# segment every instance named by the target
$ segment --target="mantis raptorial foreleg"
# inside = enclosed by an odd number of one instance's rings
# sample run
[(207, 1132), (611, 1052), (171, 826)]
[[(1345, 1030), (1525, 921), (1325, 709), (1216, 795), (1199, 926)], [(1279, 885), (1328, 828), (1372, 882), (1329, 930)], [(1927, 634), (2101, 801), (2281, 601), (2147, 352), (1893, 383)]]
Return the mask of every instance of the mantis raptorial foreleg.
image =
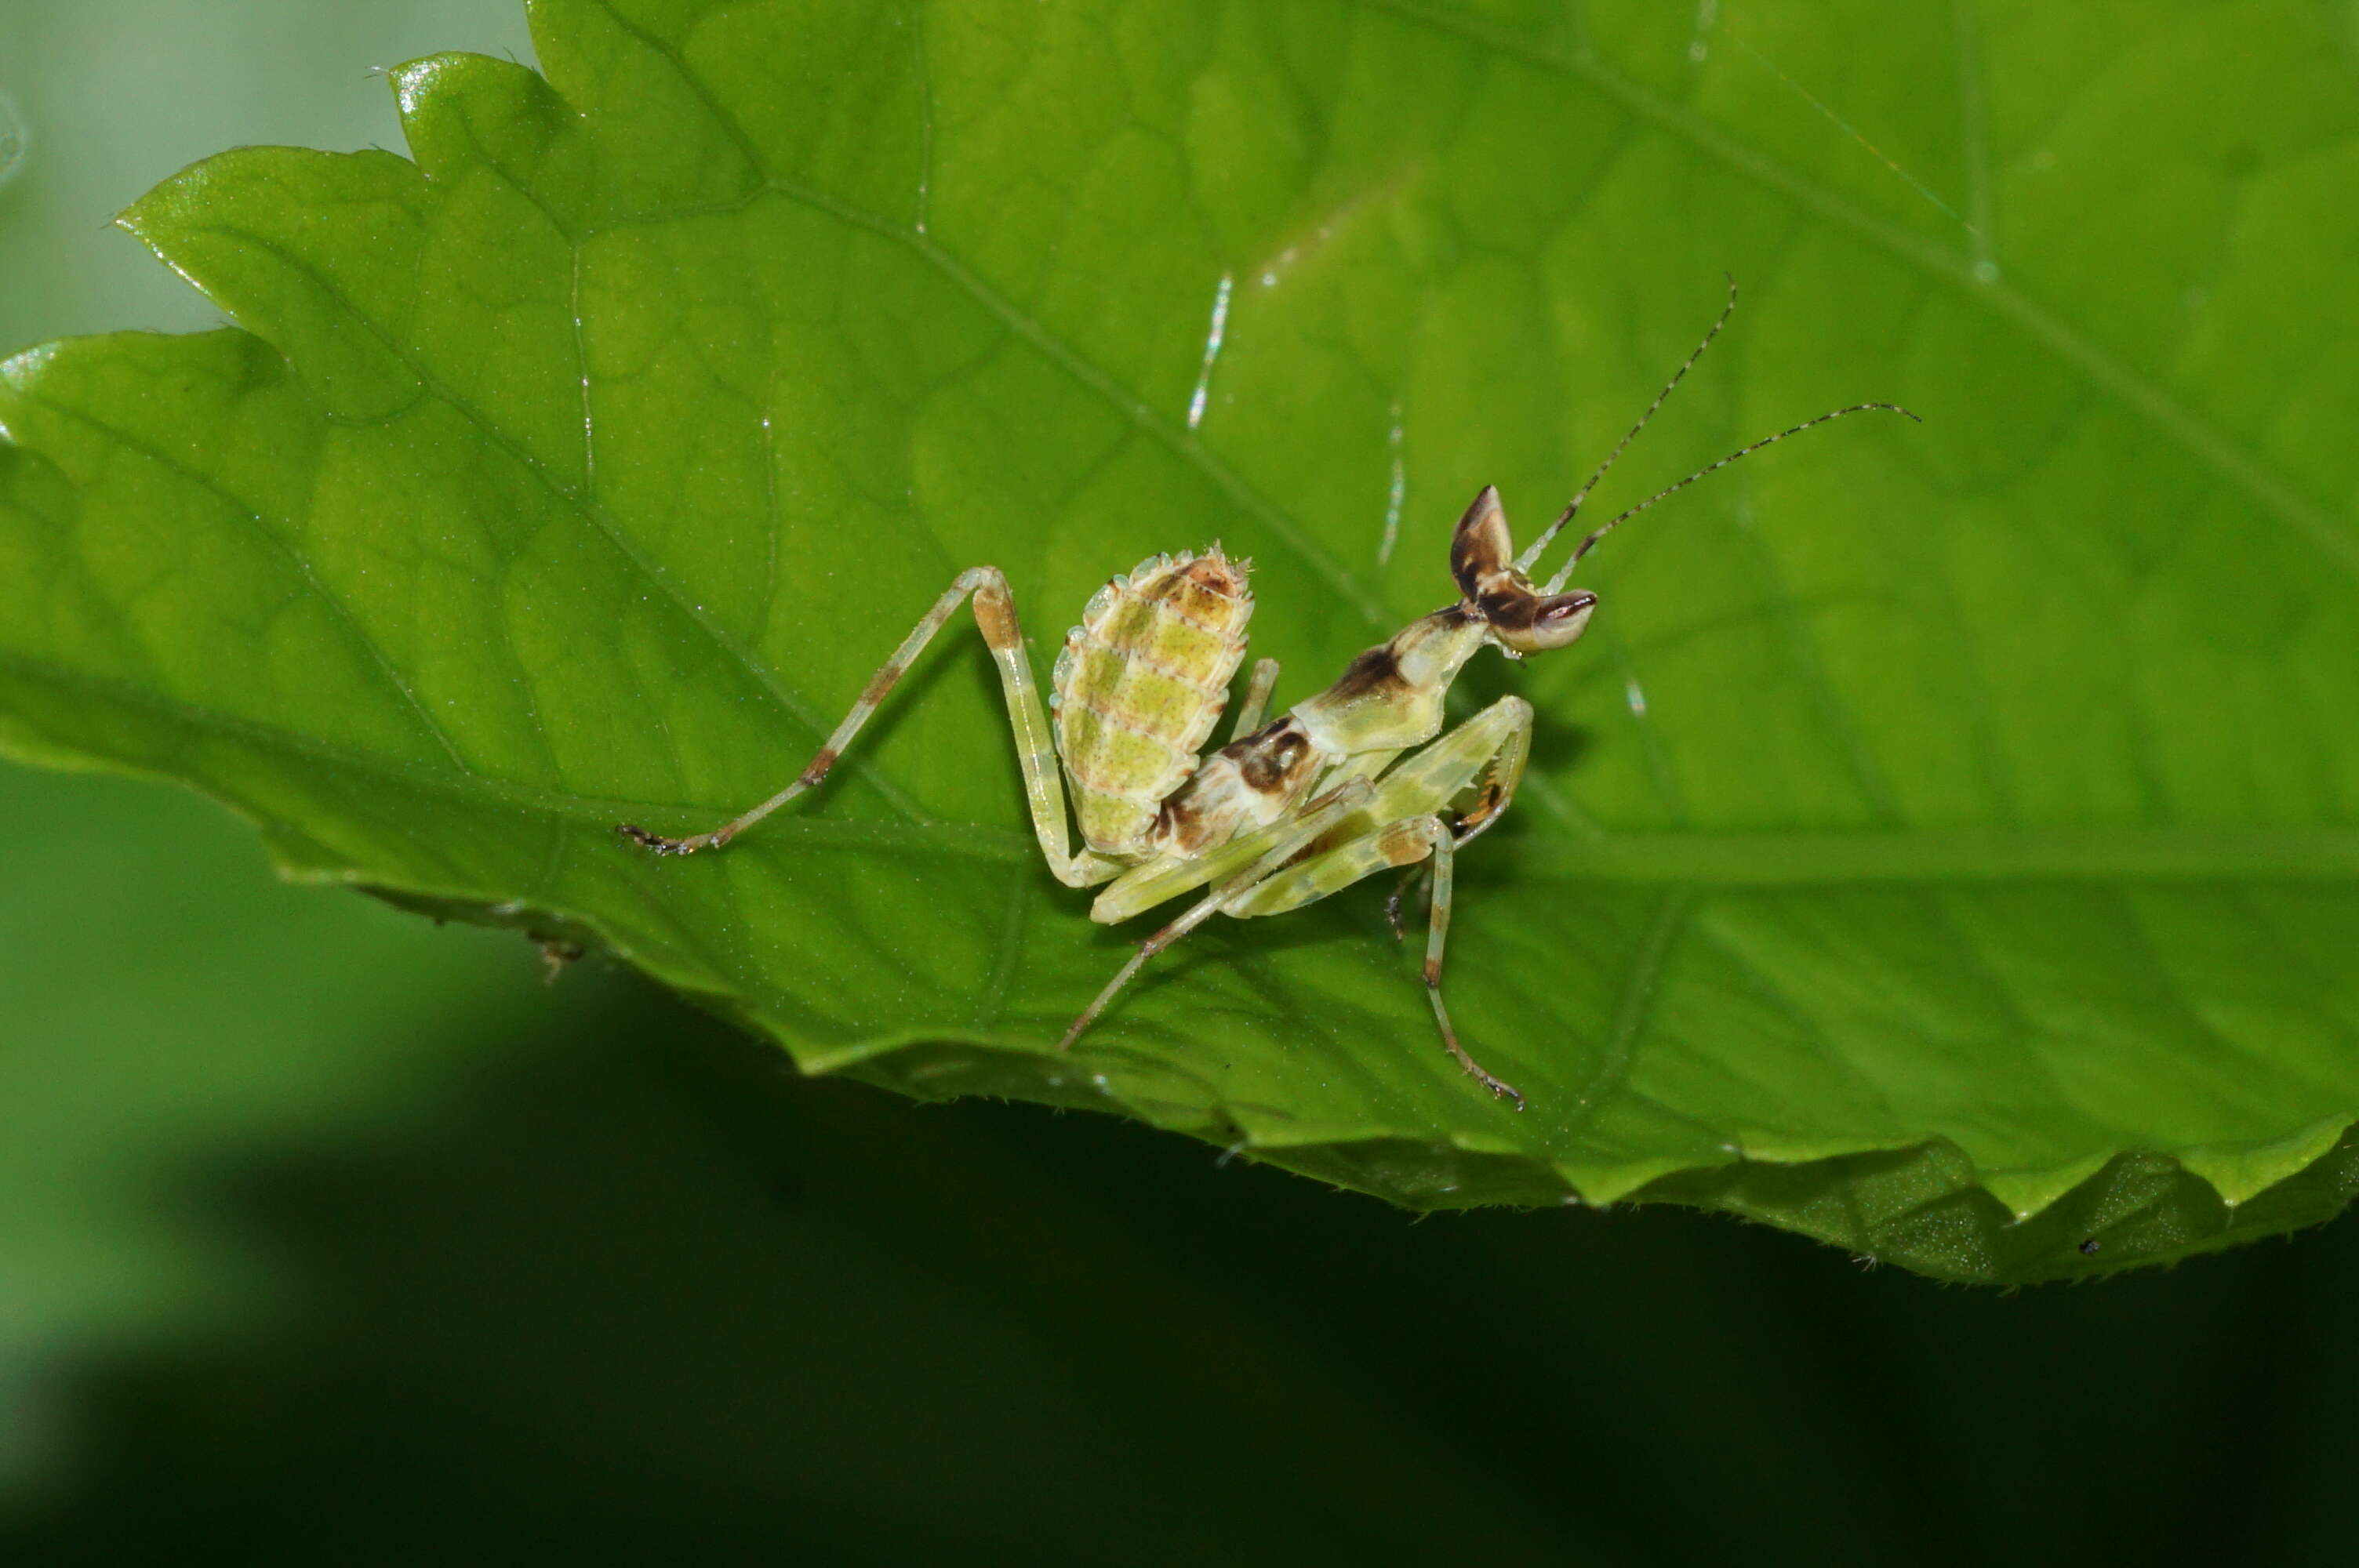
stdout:
[(1429, 850), (1413, 824), (1441, 817), (1452, 801), (1480, 777), (1483, 790), (1449, 835), (1453, 848), (1464, 844), (1496, 821), (1511, 801), (1527, 754), (1533, 711), (1526, 700), (1511, 696), (1501, 699), (1449, 733), (1400, 762), (1376, 784), (1367, 805), (1344, 827), (1359, 828), (1353, 836), (1264, 880), (1232, 905), (1229, 912), (1242, 919), (1279, 914), (1316, 902), (1387, 867), (1414, 865), (1426, 860)]
[[(1523, 1103), (1520, 1093), (1477, 1064), (1460, 1044), (1441, 995), (1440, 984), (1454, 891), (1455, 848), (1488, 828), (1510, 804), (1527, 756), (1533, 710), (1520, 697), (1508, 697), (1394, 767), (1376, 785), (1369, 803), (1352, 818), (1376, 826), (1259, 881), (1226, 904), (1227, 913), (1241, 918), (1278, 914), (1318, 901), (1386, 868), (1430, 864), (1432, 880), (1424, 981), (1445, 1047), (1465, 1071), (1500, 1097)], [(1453, 827), (1440, 812), (1480, 777), (1483, 791)]]
[(1067, 886), (1088, 886), (1109, 880), (1123, 869), (1122, 863), (1087, 850), (1071, 851), (1064, 790), (1048, 719), (1030, 665), (1006, 577), (996, 568), (985, 566), (964, 571), (930, 608), (871, 679), (851, 709), (797, 778), (777, 794), (712, 831), (679, 838), (665, 838), (631, 824), (617, 830), (658, 853), (683, 855), (723, 846), (737, 835), (821, 782), (917, 657), (971, 594), (978, 626), (997, 665), (1037, 838), (1049, 870)]
[[(1458, 818), (1453, 833), (1453, 848), (1462, 848), (1495, 824), (1511, 803), (1528, 760), (1531, 727), (1527, 718), (1523, 724), (1510, 727), (1497, 752), (1491, 756), (1484, 788)], [(1402, 906), (1419, 879), (1432, 876), (1433, 865), (1420, 861), (1406, 871), (1385, 903), (1385, 915), (1397, 941), (1406, 940), (1406, 930), (1402, 916)]]

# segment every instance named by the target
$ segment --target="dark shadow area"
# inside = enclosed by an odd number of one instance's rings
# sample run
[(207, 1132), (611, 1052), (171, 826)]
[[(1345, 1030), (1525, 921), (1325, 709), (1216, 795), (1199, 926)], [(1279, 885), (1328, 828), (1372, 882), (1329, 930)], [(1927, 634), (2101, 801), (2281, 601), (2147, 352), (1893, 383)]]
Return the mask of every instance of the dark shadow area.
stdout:
[(2347, 1489), (2354, 1357), (2339, 1318), (2359, 1273), (2359, 1229), (2347, 1226), (2164, 1272), (2007, 1295), (1939, 1287), (1759, 1228), (1670, 1209), (1492, 1213), (1424, 1220), (1113, 1120), (987, 1103), (921, 1108), (849, 1084), (794, 1079), (774, 1054), (624, 981), (592, 975), (603, 1034), (538, 1041), (459, 1096), (436, 1130), (364, 1152), (287, 1151), (189, 1175), (213, 1217), (278, 1261), (299, 1286), (274, 1330), (80, 1371), (84, 1446), (58, 1493), (0, 1533), (7, 1563), (542, 1561), (910, 1563), (1619, 1563), (2176, 1561), (2232, 1528), (2236, 1562), (2333, 1561), (2359, 1521)]

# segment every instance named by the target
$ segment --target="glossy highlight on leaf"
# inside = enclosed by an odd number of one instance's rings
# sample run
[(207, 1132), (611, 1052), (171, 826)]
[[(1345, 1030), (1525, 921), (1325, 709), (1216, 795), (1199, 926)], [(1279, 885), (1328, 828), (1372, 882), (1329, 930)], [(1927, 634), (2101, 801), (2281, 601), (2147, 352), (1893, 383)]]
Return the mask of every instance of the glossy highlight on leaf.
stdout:
[[(1984, 3), (1854, 25), (1799, 4), (1748, 6), (1711, 31), (1661, 5), (853, 4), (824, 0), (543, 0), (530, 7), (541, 66), (441, 55), (393, 73), (412, 157), (248, 148), (203, 162), (142, 199), (124, 222), (235, 319), (234, 330), (52, 343), (0, 368), (0, 743), (12, 756), (184, 779), (255, 819), (282, 867), (436, 913), (590, 938), (826, 1071), (931, 1097), (991, 1093), (1119, 1111), (1412, 1206), (1675, 1200), (1745, 1214), (1935, 1274), (1995, 1281), (2096, 1273), (2327, 1218), (2359, 1180), (2359, 460), (2349, 255), (2359, 209), (2359, 103), (2333, 24), (2298, 5), (2121, 16)], [(1145, 930), (1106, 932), (1038, 865), (991, 665), (963, 619), (924, 658), (826, 786), (716, 855), (658, 861), (614, 838), (614, 822), (702, 830), (790, 780), (931, 600), (970, 566), (1005, 569), (1041, 670), (1096, 586), (1145, 556), (1222, 545), (1256, 561), (1253, 654), (1282, 660), (1281, 707), (1327, 685), (1353, 654), (1451, 598), (1449, 526), (1484, 482), (1527, 534), (1556, 513), (1719, 309), (1724, 272), (1746, 303), (1593, 503), (1602, 517), (1761, 435), (1868, 398), (1905, 404), (1926, 421), (1850, 419), (1763, 451), (1616, 531), (1580, 568), (1597, 619), (1575, 649), (1469, 669), (1454, 713), (1514, 690), (1539, 710), (1534, 768), (1514, 814), (1462, 857), (1446, 986), (1468, 1047), (1528, 1097), (1517, 1117), (1445, 1057), (1376, 881), (1282, 919), (1212, 925), (1158, 960), (1070, 1055), (1053, 1044)]]

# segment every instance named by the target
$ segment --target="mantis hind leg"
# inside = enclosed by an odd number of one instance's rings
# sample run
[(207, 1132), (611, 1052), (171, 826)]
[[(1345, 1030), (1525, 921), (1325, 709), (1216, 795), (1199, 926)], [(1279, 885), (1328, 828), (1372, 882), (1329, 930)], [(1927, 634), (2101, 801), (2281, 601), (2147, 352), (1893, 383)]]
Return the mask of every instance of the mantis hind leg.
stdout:
[(998, 669), (1036, 832), (1044, 859), (1060, 881), (1070, 886), (1087, 886), (1112, 879), (1123, 864), (1088, 850), (1071, 851), (1064, 790), (1049, 729), (1005, 575), (986, 565), (961, 573), (871, 678), (852, 708), (796, 779), (777, 794), (715, 829), (689, 837), (667, 838), (633, 824), (617, 825), (617, 833), (659, 854), (680, 855), (723, 847), (741, 833), (821, 782), (918, 656), (971, 595), (976, 621)]

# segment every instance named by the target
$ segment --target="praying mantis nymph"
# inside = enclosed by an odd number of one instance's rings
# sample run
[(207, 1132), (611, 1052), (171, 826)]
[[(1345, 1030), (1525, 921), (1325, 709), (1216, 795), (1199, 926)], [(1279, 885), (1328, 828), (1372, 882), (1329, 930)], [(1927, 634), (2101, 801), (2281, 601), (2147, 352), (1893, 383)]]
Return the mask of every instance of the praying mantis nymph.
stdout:
[[(1449, 558), (1459, 598), (1353, 659), (1333, 685), (1265, 722), (1279, 666), (1267, 658), (1256, 663), (1227, 746), (1201, 757), (1246, 647), (1250, 563), (1222, 553), (1151, 557), (1097, 592), (1063, 643), (1045, 713), (1005, 575), (988, 565), (962, 572), (905, 639), (801, 773), (777, 795), (709, 833), (670, 838), (626, 823), (616, 831), (661, 855), (718, 849), (821, 780), (918, 655), (967, 598), (1000, 674), (1035, 830), (1050, 872), (1070, 887), (1107, 884), (1090, 909), (1093, 921), (1112, 925), (1201, 888), (1210, 891), (1146, 941), (1073, 1022), (1060, 1044), (1068, 1049), (1147, 960), (1217, 913), (1242, 918), (1277, 914), (1327, 897), (1386, 868), (1430, 866), (1431, 884), (1424, 983), (1444, 1046), (1468, 1076), (1521, 1109), (1521, 1093), (1478, 1064), (1458, 1040), (1439, 986), (1451, 911), (1455, 854), (1506, 813), (1526, 766), (1535, 710), (1522, 697), (1504, 696), (1443, 736), (1444, 698), (1460, 670), (1486, 644), (1515, 659), (1571, 645), (1588, 626), (1598, 596), (1564, 587), (1578, 561), (1616, 525), (1741, 457), (1815, 426), (1869, 409), (1918, 416), (1895, 404), (1865, 403), (1832, 411), (1731, 453), (1590, 531), (1544, 586), (1527, 574), (1726, 324), (1737, 298), (1734, 280), (1721, 315), (1636, 424), (1537, 541), (1517, 555), (1495, 490), (1485, 486), (1454, 527)], [(1070, 847), (1066, 786), (1083, 847)]]

